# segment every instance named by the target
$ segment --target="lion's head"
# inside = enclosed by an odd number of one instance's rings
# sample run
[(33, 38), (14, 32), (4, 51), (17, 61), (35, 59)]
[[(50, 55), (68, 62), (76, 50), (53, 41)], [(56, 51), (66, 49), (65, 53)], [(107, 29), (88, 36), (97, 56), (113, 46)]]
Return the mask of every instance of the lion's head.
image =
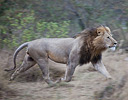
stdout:
[(110, 48), (114, 50), (117, 44), (117, 41), (113, 38), (110, 30), (109, 27), (104, 26), (101, 26), (97, 27), (96, 31), (97, 35), (93, 42), (94, 46), (98, 48), (107, 48), (105, 49)]
[(108, 48), (114, 48), (114, 50), (117, 44), (117, 41), (112, 37), (111, 32), (109, 28), (105, 26), (98, 26), (100, 27), (93, 28), (89, 28), (84, 30), (73, 38), (79, 38), (81, 42), (82, 41), (83, 41), (83, 45), (81, 46), (80, 55), (81, 55), (80, 59), (80, 63), (81, 65), (86, 63), (90, 62), (90, 61), (95, 63), (96, 62), (100, 59), (101, 59), (102, 52)]

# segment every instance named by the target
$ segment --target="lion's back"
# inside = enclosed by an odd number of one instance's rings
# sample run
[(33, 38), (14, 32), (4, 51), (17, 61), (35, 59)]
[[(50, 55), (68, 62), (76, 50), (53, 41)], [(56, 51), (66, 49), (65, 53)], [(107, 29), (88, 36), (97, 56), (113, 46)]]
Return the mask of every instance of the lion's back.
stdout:
[(54, 60), (55, 61), (61, 62), (63, 63), (67, 62), (67, 59), (69, 55), (73, 45), (75, 39), (73, 38), (43, 38), (41, 39), (35, 40), (30, 42), (28, 46), (28, 50), (31, 55), (34, 56), (35, 56), (34, 54), (36, 53), (37, 55), (37, 53), (41, 55), (41, 56), (47, 54), (49, 57), (50, 58)]

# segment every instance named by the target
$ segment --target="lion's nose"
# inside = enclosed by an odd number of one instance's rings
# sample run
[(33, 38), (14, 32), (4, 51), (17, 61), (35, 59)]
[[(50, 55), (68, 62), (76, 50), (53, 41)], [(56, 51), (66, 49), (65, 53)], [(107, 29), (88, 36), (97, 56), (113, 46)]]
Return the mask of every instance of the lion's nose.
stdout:
[(116, 45), (118, 43), (116, 42), (113, 44)]

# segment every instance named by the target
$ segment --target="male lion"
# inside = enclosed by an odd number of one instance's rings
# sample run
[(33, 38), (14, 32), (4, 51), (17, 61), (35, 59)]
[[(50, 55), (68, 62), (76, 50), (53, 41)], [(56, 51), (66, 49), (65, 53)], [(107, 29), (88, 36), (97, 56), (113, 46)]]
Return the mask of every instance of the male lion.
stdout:
[(51, 81), (49, 77), (48, 59), (50, 59), (58, 63), (60, 63), (67, 64), (67, 68), (65, 73), (65, 77), (60, 79), (60, 81), (64, 81), (68, 82), (71, 81), (73, 73), (74, 73), (76, 66), (85, 64), (91, 62), (96, 70), (97, 70), (101, 73), (107, 78), (111, 78), (110, 74), (107, 71), (101, 60), (102, 58), (102, 52), (106, 50), (108, 48), (112, 48), (116, 47), (117, 43), (117, 41), (112, 37), (111, 32), (109, 28), (105, 26), (99, 26), (99, 27), (87, 29), (83, 30), (80, 34), (77, 35), (73, 38), (45, 38), (39, 39), (29, 42), (27, 42), (21, 45), (15, 52), (13, 57), (14, 64), (14, 68), (10, 69), (6, 69), (7, 72), (16, 68), (16, 57), (20, 50), (21, 50), (25, 47), (27, 47), (27, 51), (23, 62), (21, 66), (15, 70), (10, 79), (11, 80), (13, 80), (18, 74), (27, 70), (33, 66), (37, 63), (42, 71), (44, 80), (49, 84), (53, 84), (54, 82)]

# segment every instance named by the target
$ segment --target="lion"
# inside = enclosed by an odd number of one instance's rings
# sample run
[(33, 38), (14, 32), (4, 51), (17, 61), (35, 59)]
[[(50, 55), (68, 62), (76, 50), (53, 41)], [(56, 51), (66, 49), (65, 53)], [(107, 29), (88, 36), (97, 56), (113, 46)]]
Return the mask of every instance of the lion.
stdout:
[(111, 32), (109, 27), (105, 26), (100, 26), (96, 27), (90, 28), (84, 30), (74, 37), (72, 38), (45, 38), (39, 39), (24, 43), (18, 47), (14, 53), (13, 58), (14, 63), (14, 67), (10, 69), (6, 69), (6, 71), (10, 71), (15, 69), (16, 67), (16, 59), (17, 55), (23, 48), (27, 47), (26, 54), (24, 58), (23, 62), (20, 67), (17, 68), (12, 75), (10, 79), (11, 80), (12, 80), (18, 75), (23, 72), (24, 72), (33, 66), (37, 63), (39, 66), (42, 72), (43, 76), (44, 79), (47, 84), (52, 84), (56, 83), (50, 80), (49, 74), (48, 59), (50, 59), (55, 62), (60, 63), (66, 64), (67, 66), (64, 78), (60, 78), (58, 82), (63, 81), (67, 82), (71, 81), (72, 77), (76, 67), (79, 65), (87, 64), (87, 63), (91, 62), (95, 69), (105, 76), (107, 79), (111, 78), (111, 76), (106, 69), (106, 68), (102, 62), (102, 52), (106, 50), (108, 48), (115, 48), (117, 44), (117, 41), (112, 37)]

